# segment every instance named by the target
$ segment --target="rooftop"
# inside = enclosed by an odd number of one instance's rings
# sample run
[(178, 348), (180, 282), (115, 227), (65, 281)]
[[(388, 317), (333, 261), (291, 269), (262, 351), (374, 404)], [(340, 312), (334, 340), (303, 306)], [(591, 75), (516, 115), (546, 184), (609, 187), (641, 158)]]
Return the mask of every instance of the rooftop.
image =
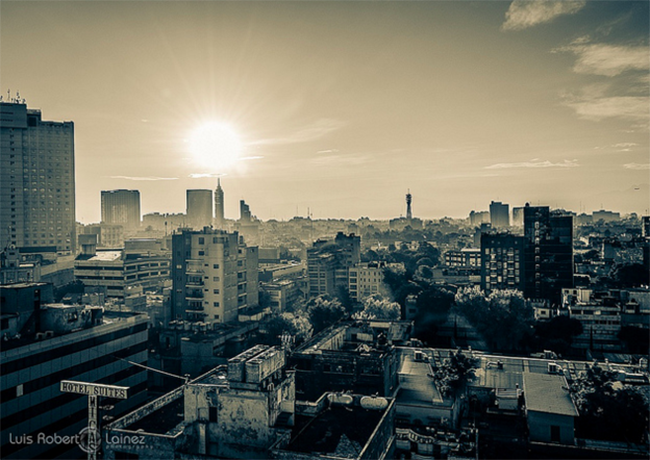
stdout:
[(316, 453), (322, 453), (332, 457), (347, 458), (357, 458), (375, 430), (386, 410), (372, 410), (359, 407), (331, 406), (314, 418), (297, 416), (290, 444), (282, 450), (295, 452)]
[(568, 385), (565, 378), (560, 375), (548, 374), (526, 373), (524, 376), (524, 395), (526, 402), (526, 407), (528, 411), (532, 411), (571, 416), (578, 416), (577, 410), (569, 394)]

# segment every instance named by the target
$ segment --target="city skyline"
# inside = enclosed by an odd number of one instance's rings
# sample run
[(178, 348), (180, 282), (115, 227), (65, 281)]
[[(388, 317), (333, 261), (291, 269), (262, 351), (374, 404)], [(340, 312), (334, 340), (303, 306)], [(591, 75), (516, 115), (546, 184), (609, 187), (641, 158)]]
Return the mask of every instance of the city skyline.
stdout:
[(486, 210), (492, 200), (518, 207), (526, 202), (588, 212), (603, 208), (623, 212), (647, 213), (650, 206), (648, 151), (649, 90), (648, 2), (511, 2), (67, 2), (57, 2), (1, 2), (2, 92), (19, 90), (30, 108), (42, 109), (48, 120), (75, 122), (76, 220), (87, 223), (100, 221), (100, 190), (137, 189), (142, 195), (142, 212), (184, 213), (186, 189), (216, 189), (218, 175), (223, 178), (226, 218), (238, 218), (238, 201), (244, 199), (260, 219), (286, 219), (311, 212), (314, 218), (391, 218), (406, 214), (405, 195), (410, 189), (414, 218), (466, 217), (471, 210)]

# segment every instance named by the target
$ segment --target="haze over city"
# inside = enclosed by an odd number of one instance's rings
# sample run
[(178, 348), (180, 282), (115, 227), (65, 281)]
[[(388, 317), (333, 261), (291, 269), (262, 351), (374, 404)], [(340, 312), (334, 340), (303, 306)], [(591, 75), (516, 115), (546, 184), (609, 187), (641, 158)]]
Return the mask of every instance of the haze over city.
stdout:
[(3, 2), (0, 6), (1, 89), (19, 90), (30, 107), (42, 109), (45, 119), (75, 121), (76, 219), (84, 223), (100, 221), (100, 190), (127, 188), (141, 190), (143, 212), (185, 212), (185, 189), (214, 188), (220, 175), (226, 195), (226, 218), (236, 218), (239, 200), (244, 198), (259, 219), (286, 219), (311, 212), (315, 218), (389, 218), (405, 214), (404, 194), (411, 189), (415, 217), (466, 217), (471, 210), (485, 210), (492, 199), (520, 206), (527, 202), (587, 212), (603, 208), (624, 212), (649, 212), (649, 3), (644, 1), (488, 2), (65, 2)]

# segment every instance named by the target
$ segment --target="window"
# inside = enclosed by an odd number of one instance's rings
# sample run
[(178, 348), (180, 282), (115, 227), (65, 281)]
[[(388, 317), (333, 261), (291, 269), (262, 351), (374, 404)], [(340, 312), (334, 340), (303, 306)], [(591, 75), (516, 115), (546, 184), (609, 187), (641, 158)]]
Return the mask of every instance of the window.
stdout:
[(217, 422), (217, 408), (215, 407), (209, 407), (209, 421), (212, 422)]
[(550, 433), (551, 441), (554, 442), (559, 442), (561, 441), (560, 434), (560, 427), (555, 425), (551, 425), (550, 428)]

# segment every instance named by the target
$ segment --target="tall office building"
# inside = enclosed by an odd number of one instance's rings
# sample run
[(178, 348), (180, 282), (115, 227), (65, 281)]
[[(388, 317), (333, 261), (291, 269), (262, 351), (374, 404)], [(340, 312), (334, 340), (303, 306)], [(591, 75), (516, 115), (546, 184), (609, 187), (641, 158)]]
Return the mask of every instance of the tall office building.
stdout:
[(524, 215), (524, 207), (513, 207), (512, 212), (512, 226), (517, 227), (523, 227)]
[(224, 192), (221, 186), (219, 177), (217, 187), (214, 194), (215, 207), (215, 211), (216, 229), (224, 229), (225, 224), (224, 209)]
[(24, 102), (14, 98), (14, 102), (0, 102), (0, 243), (2, 247), (13, 245), (19, 248), (29, 248), (33, 252), (54, 248), (58, 251), (73, 251), (75, 244), (75, 185), (74, 162), (74, 122), (44, 121), (40, 110), (28, 109)]
[(204, 227), (212, 225), (212, 191), (210, 190), (194, 189), (196, 190), (187, 190), (186, 201), (186, 213), (188, 223), (195, 229), (201, 229)]
[(511, 289), (524, 290), (524, 255), (525, 249), (524, 238), (507, 233), (483, 233), (481, 237), (481, 289), (487, 292), (497, 289)]
[(101, 215), (102, 223), (123, 225), (126, 230), (134, 230), (140, 227), (141, 214), (140, 199), (140, 192), (137, 190), (132, 190), (118, 189), (120, 190), (101, 191)]
[(185, 231), (172, 235), (172, 278), (173, 282), (172, 301), (173, 318), (206, 323), (221, 323), (237, 321), (239, 311), (249, 306), (258, 306), (258, 247), (248, 247), (241, 241), (238, 232), (228, 233), (224, 231), (205, 228), (200, 231)]
[(250, 205), (246, 204), (244, 200), (240, 200), (240, 221), (244, 223), (249, 223), (252, 219), (252, 215), (250, 209)]
[(60, 392), (60, 380), (73, 380), (130, 387), (128, 399), (109, 402), (114, 406), (109, 412), (101, 411), (99, 416), (119, 417), (147, 400), (147, 370), (128, 362), (146, 365), (148, 358), (148, 319), (146, 315), (105, 311), (100, 307), (73, 305), (52, 304), (52, 286), (44, 283), (23, 283), (0, 287), (3, 342), (0, 358), (0, 410), (1, 450), (3, 459), (68, 458), (81, 458), (86, 457), (75, 441), (48, 442), (46, 437), (57, 435), (61, 437), (77, 435), (88, 423), (88, 398), (84, 395)]
[(492, 201), (489, 208), (492, 228), (505, 228), (509, 227), (510, 223), (509, 214), (509, 205), (499, 202)]
[(524, 295), (528, 298), (545, 299), (555, 304), (559, 305), (561, 298), (561, 288), (573, 288), (573, 217), (569, 215), (563, 215), (551, 213), (549, 207), (525, 205), (524, 212), (525, 265), (525, 275)]

